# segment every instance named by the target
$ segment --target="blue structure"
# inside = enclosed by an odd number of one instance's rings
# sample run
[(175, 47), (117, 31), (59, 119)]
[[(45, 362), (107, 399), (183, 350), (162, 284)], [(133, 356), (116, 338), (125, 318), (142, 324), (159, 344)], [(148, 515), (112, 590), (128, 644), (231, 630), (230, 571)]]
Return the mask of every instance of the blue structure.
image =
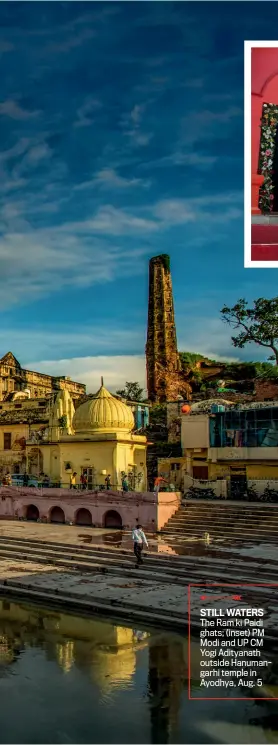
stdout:
[(147, 427), (149, 423), (149, 406), (144, 403), (128, 402), (130, 406), (131, 405), (135, 421), (135, 430)]
[(252, 408), (243, 410), (231, 409), (227, 411), (214, 413), (210, 417), (210, 447), (216, 448), (229, 447), (278, 447), (278, 407), (267, 407), (263, 408)]

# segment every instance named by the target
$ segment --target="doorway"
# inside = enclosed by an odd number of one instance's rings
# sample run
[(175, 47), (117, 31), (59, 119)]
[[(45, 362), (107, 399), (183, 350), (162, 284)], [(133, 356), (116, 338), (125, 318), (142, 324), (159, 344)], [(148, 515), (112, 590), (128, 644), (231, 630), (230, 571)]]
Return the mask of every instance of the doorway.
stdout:
[(241, 500), (246, 498), (247, 486), (247, 481), (246, 472), (244, 473), (231, 473), (230, 478), (230, 498), (234, 500)]
[(96, 488), (96, 469), (93, 467), (82, 467), (81, 470), (81, 474), (87, 478), (87, 488), (88, 490), (92, 490)]

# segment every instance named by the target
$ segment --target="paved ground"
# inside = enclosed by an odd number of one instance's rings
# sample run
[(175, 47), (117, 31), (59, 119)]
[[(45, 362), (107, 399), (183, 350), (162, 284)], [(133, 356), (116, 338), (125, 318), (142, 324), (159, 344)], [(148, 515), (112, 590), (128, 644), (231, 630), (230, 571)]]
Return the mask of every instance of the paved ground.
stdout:
[[(243, 554), (239, 554), (238, 548), (206, 546), (204, 542), (195, 545), (188, 543), (187, 553), (174, 555), (167, 552), (167, 543), (150, 535), (150, 549), (142, 570), (135, 570), (130, 535), (76, 526), (63, 526), (0, 521), (0, 594), (14, 594), (18, 597), (28, 597), (42, 603), (53, 604), (62, 604), (64, 608), (139, 621), (187, 632), (187, 583), (204, 583), (206, 595), (216, 591), (208, 587), (209, 582), (221, 582), (217, 592), (228, 594), (223, 583), (275, 583), (277, 576), (278, 556), (274, 545), (247, 546)], [(278, 641), (277, 629), (278, 615), (278, 593), (275, 587), (253, 589), (249, 587), (243, 590), (243, 604), (262, 605), (266, 608), (265, 628), (268, 636)], [(193, 624), (199, 625), (200, 590), (195, 588), (192, 592), (191, 611)], [(239, 593), (239, 588), (235, 587), (233, 592)], [(158, 554), (158, 543), (162, 551)]]

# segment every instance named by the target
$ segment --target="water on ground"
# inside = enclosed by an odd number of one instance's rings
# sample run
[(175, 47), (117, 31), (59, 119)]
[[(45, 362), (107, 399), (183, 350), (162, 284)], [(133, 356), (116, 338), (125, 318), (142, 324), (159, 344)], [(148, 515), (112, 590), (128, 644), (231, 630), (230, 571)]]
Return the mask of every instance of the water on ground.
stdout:
[(100, 619), (73, 616), (45, 608), (0, 599), (0, 743), (178, 743), (254, 743), (278, 743), (277, 716), (277, 703), (249, 701), (243, 696), (240, 701), (230, 701), (228, 692), (224, 701), (200, 701), (198, 685), (198, 649), (196, 640), (191, 649), (192, 693), (198, 700), (188, 701), (188, 644), (186, 638), (159, 631), (124, 627)]

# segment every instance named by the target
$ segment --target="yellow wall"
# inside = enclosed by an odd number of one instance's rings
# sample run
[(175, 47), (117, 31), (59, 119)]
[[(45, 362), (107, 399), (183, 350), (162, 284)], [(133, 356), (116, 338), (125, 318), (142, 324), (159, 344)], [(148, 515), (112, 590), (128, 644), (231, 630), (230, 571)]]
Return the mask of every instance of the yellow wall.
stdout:
[[(209, 478), (213, 479), (217, 477), (230, 478), (231, 473), (236, 475), (235, 465), (239, 470), (246, 468), (247, 480), (274, 479), (278, 479), (278, 464), (268, 464), (264, 462), (260, 464), (261, 463), (254, 464), (242, 461), (231, 464), (231, 462), (221, 463), (209, 463)], [(230, 468), (232, 464), (234, 468)]]
[[(158, 475), (162, 475), (171, 483), (173, 483), (179, 489), (182, 485), (183, 473), (186, 463), (186, 457), (182, 457), (164, 458), (158, 458), (158, 466), (157, 471)], [(171, 463), (176, 463), (180, 464), (180, 470), (171, 470)]]
[[(22, 466), (20, 471), (24, 472), (25, 468), (26, 450), (16, 446), (16, 440), (23, 438), (28, 439), (30, 430), (28, 423), (19, 424), (1, 423), (0, 426), (0, 468), (4, 466), (4, 470), (9, 470), (13, 473), (13, 465), (18, 464)], [(9, 433), (11, 434), (11, 450), (4, 450), (4, 434)], [(42, 424), (33, 424), (31, 427), (31, 431), (42, 429)]]
[[(4, 433), (11, 433), (12, 437), (12, 448), (16, 438), (20, 438), (24, 437), (26, 439), (29, 435), (29, 426), (26, 424), (12, 424), (6, 423), (8, 424), (0, 424), (0, 451), (4, 451)], [(3, 452), (9, 452), (8, 450)]]
[(68, 441), (61, 441), (54, 445), (46, 443), (41, 446), (43, 457), (43, 470), (52, 480), (58, 478), (66, 488), (70, 483), (70, 472), (65, 471), (65, 465), (70, 463), (72, 471), (76, 471), (78, 484), (82, 468), (93, 468), (96, 472), (95, 481), (96, 485), (104, 484), (106, 475), (101, 473), (104, 469), (107, 474), (111, 473), (111, 486), (121, 486), (121, 471), (127, 472), (136, 464), (137, 470), (144, 471), (144, 478), (138, 490), (144, 490), (146, 486), (146, 446), (134, 443), (119, 443), (115, 439), (99, 441), (78, 441), (69, 437)]
[(266, 478), (273, 479), (278, 479), (278, 464), (269, 464), (263, 463), (261, 464), (247, 464), (247, 471), (248, 479), (253, 480), (268, 479)]

